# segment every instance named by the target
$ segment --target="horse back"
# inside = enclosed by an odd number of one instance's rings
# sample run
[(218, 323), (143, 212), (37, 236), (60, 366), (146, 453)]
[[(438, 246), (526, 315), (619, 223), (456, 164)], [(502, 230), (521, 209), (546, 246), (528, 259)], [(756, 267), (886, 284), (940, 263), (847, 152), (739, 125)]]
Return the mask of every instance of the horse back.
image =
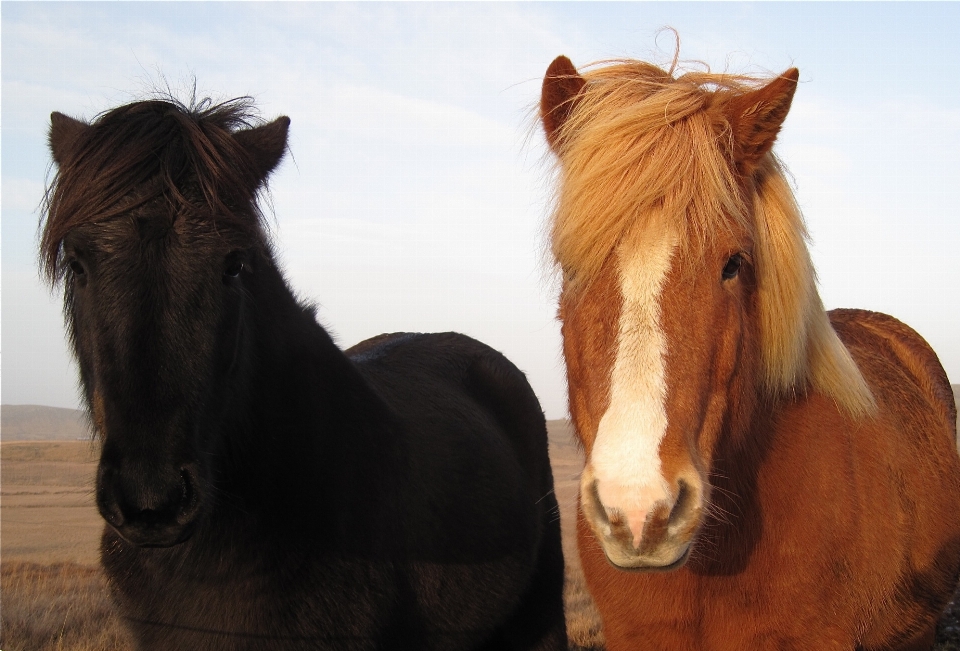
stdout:
[[(455, 436), (464, 426), (463, 416), (470, 411), (487, 434), (503, 438), (510, 444), (536, 485), (552, 484), (552, 475), (541, 471), (549, 470), (548, 443), (545, 419), (538, 400), (524, 374), (502, 354), (488, 346), (465, 335), (450, 332), (432, 334), (410, 333), (386, 333), (360, 342), (345, 352), (401, 421), (422, 418), (427, 410), (437, 422), (437, 429), (452, 428), (453, 432), (445, 431), (440, 436)], [(433, 400), (410, 401), (418, 396), (433, 389)]]
[[(539, 402), (522, 372), (497, 351), (469, 337), (455, 333), (421, 334), (393, 333), (366, 340), (345, 352), (374, 391), (387, 407), (393, 421), (388, 424), (404, 453), (407, 478), (402, 484), (411, 536), (420, 539), (419, 522), (426, 528), (439, 512), (464, 524), (459, 536), (473, 537), (478, 549), (536, 549), (545, 522), (555, 514), (542, 513), (541, 498), (553, 491), (545, 421)], [(449, 539), (448, 543), (462, 548), (463, 543)], [(442, 543), (436, 540), (426, 543), (433, 547)], [(449, 534), (436, 532), (443, 539)]]
[(901, 418), (910, 419), (933, 416), (930, 426), (948, 431), (951, 442), (956, 443), (957, 411), (953, 391), (948, 378), (936, 354), (926, 341), (909, 326), (886, 314), (858, 309), (838, 309), (829, 312), (831, 323), (844, 343), (853, 355), (873, 390), (882, 394), (876, 398), (886, 401), (888, 411), (895, 404)]

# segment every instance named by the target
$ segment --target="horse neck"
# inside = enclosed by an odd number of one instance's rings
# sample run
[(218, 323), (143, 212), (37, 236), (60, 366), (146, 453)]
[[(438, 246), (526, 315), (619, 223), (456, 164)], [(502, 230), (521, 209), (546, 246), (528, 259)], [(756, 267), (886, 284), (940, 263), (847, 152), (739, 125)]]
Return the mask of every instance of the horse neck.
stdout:
[(761, 506), (758, 500), (758, 483), (763, 464), (776, 444), (778, 414), (784, 403), (784, 398), (775, 397), (759, 386), (748, 384), (731, 397), (713, 452), (713, 460), (710, 475), (712, 512), (710, 524), (702, 529), (700, 536), (704, 552), (695, 563), (701, 572), (708, 574), (737, 574), (746, 566), (760, 540), (762, 520)]
[[(232, 416), (233, 426), (242, 432), (232, 450), (234, 485), (244, 492), (245, 508), (275, 508), (277, 504), (310, 503), (315, 516), (326, 507), (329, 518), (340, 519), (343, 511), (359, 508), (349, 502), (357, 496), (343, 497), (343, 485), (375, 477), (378, 483), (390, 483), (398, 452), (390, 434), (391, 413), (313, 315), (313, 311), (298, 302), (277, 269), (270, 268), (256, 295), (247, 380)], [(260, 478), (251, 489), (250, 475)]]

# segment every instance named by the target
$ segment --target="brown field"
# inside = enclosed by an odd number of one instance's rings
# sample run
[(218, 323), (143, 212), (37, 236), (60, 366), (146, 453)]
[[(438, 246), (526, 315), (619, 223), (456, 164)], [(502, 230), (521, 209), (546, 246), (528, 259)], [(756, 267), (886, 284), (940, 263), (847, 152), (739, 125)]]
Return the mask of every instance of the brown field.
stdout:
[[(95, 651), (129, 648), (107, 595), (105, 582), (98, 566), (98, 543), (102, 524), (94, 506), (92, 490), (97, 451), (90, 442), (76, 441), (47, 442), (25, 441), (0, 444), (3, 508), (0, 523), (0, 609), (2, 613), (0, 648), (6, 651), (74, 650)], [(573, 530), (578, 482), (582, 461), (567, 424), (561, 421), (550, 422), (551, 453), (557, 494), (560, 503), (567, 571), (566, 596), (571, 650), (603, 649), (603, 638), (599, 618), (584, 587)], [(960, 621), (952, 603), (940, 626), (936, 651), (960, 651)]]

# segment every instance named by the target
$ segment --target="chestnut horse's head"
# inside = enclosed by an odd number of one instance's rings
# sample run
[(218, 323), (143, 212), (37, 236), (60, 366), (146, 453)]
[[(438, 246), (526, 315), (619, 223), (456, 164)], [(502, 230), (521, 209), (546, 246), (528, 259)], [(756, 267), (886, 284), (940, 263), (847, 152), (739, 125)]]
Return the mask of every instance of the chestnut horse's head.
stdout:
[(58, 172), (47, 194), (41, 258), (50, 281), (64, 283), (66, 315), (86, 401), (103, 445), (95, 495), (102, 516), (124, 539), (142, 546), (168, 546), (187, 540), (213, 495), (210, 459), (216, 456), (221, 415), (242, 397), (241, 387), (250, 335), (243, 326), (251, 307), (255, 274), (269, 257), (255, 201), (258, 190), (285, 152), (288, 118), (248, 129), (244, 101), (190, 109), (171, 101), (146, 101), (115, 108), (88, 124), (54, 112), (49, 141)]
[(678, 78), (648, 63), (626, 62), (594, 69), (582, 75), (562, 56), (549, 67), (542, 87), (541, 116), (548, 140), (559, 161), (560, 182), (552, 226), (552, 249), (564, 276), (560, 310), (572, 418), (587, 455), (580, 495), (582, 513), (608, 558), (618, 568), (669, 569), (683, 565), (710, 510), (711, 483), (718, 451), (742, 445), (755, 403), (815, 386), (855, 413), (871, 409), (873, 400), (859, 373), (830, 326), (817, 293), (800, 213), (771, 147), (788, 112), (799, 77), (795, 68), (763, 84), (744, 78), (690, 72)]

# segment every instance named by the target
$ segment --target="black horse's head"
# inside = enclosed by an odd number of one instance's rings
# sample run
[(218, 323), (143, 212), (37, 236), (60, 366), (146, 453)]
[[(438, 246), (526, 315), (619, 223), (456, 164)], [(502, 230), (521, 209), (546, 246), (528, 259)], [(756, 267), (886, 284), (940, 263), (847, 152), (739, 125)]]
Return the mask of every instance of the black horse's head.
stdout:
[(210, 459), (217, 454), (224, 414), (238, 406), (251, 334), (245, 316), (251, 311), (257, 270), (271, 260), (256, 202), (257, 194), (285, 151), (289, 118), (251, 128), (247, 102), (237, 101), (189, 108), (172, 101), (140, 101), (107, 112), (89, 124), (55, 113), (51, 116), (50, 147), (58, 170), (46, 198), (40, 258), (50, 281), (64, 283), (66, 316), (89, 410), (103, 444), (95, 494), (101, 515), (124, 539), (141, 546), (171, 546), (189, 538), (212, 497)]

